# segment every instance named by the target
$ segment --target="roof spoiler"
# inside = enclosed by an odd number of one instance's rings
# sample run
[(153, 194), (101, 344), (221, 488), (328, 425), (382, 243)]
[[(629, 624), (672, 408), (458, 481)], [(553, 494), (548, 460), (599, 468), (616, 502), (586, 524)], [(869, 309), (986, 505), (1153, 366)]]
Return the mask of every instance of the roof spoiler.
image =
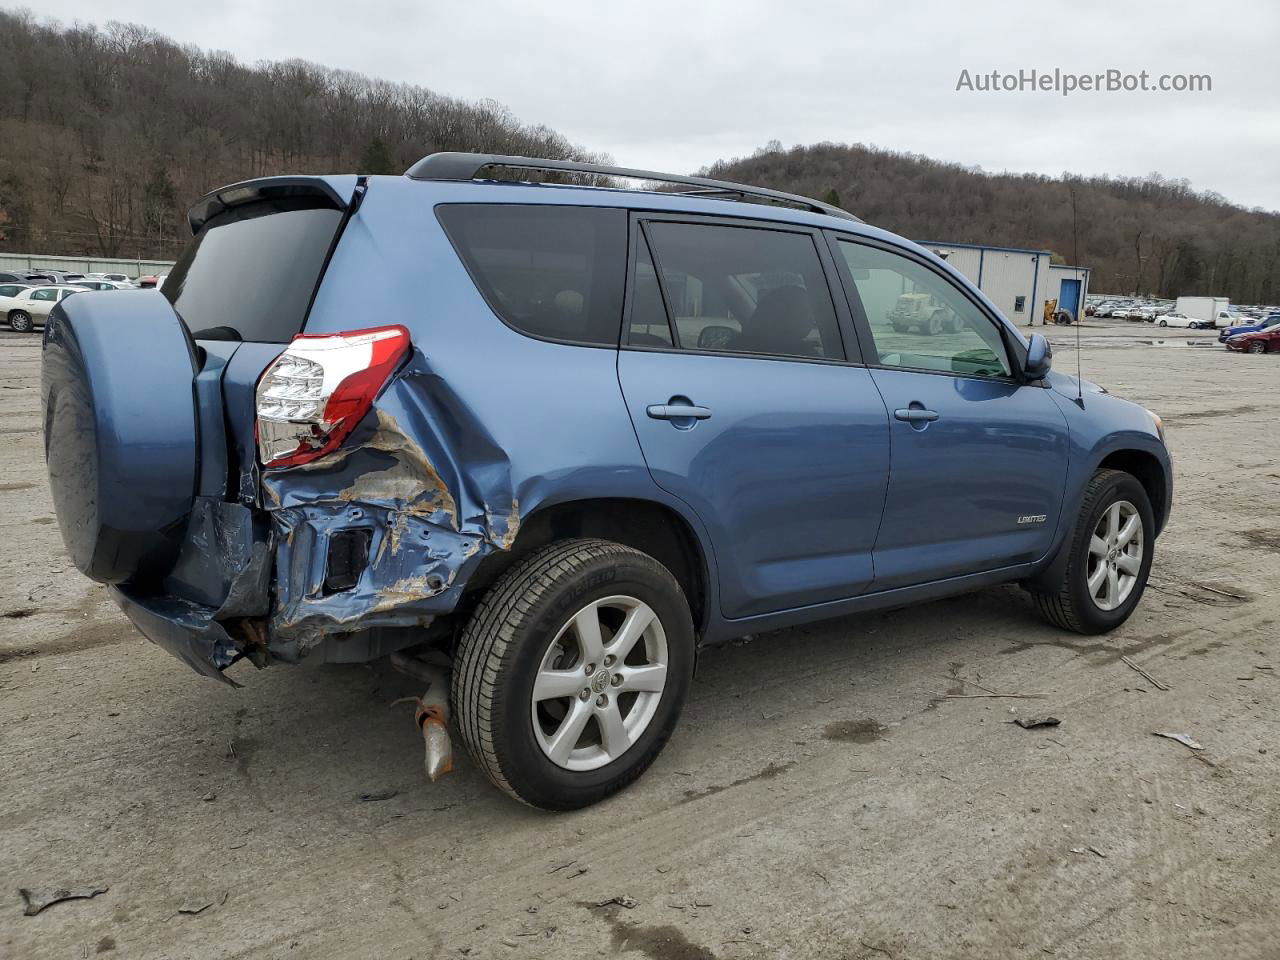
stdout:
[(276, 176), (243, 181), (219, 188), (198, 200), (189, 210), (188, 219), (193, 235), (197, 235), (211, 218), (233, 207), (261, 200), (307, 197), (326, 201), (338, 210), (346, 210), (355, 191), (358, 179), (355, 175), (334, 176)]
[(567, 160), (546, 159), (504, 155), (454, 152), (442, 152), (429, 155), (419, 160), (404, 175), (414, 180), (463, 181), (481, 179), (480, 173), (488, 168), (503, 167), (517, 169), (564, 172), (676, 184), (697, 188), (679, 193), (711, 197), (753, 198), (797, 206), (813, 212), (860, 222), (858, 217), (840, 208), (811, 198), (755, 186), (700, 177), (683, 176), (652, 171)]

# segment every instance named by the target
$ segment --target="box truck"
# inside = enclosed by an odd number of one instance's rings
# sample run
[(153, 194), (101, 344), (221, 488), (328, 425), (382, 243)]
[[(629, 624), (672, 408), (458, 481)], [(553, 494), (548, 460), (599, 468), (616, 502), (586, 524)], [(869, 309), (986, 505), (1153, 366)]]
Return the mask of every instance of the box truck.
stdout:
[(1174, 312), (1220, 329), (1230, 326), (1235, 319), (1228, 311), (1229, 299), (1220, 297), (1181, 296), (1177, 298)]

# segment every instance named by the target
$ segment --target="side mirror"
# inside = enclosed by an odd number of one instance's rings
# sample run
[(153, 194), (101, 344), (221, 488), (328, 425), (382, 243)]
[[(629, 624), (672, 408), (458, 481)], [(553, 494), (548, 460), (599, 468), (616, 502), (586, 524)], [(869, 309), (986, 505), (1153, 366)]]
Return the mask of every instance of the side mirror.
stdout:
[(1052, 364), (1052, 348), (1049, 342), (1043, 335), (1033, 334), (1030, 338), (1027, 350), (1027, 354), (1023, 367), (1023, 373), (1026, 379), (1030, 381), (1043, 379), (1050, 371)]

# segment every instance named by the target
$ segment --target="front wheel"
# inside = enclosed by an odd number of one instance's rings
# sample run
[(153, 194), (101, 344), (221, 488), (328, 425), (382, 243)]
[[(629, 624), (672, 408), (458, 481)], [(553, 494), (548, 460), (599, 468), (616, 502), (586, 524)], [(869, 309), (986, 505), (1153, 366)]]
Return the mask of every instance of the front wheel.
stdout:
[(1101, 634), (1117, 628), (1129, 618), (1144, 592), (1150, 570), (1155, 533), (1154, 517), (1147, 493), (1136, 477), (1120, 471), (1104, 469), (1097, 471), (1088, 484), (1070, 540), (1063, 547), (1070, 552), (1060, 581), (1046, 590), (1033, 590), (1039, 611), (1055, 626), (1083, 634)]
[(453, 703), (464, 745), (496, 786), (527, 804), (549, 810), (569, 810), (591, 805), (632, 783), (652, 763), (672, 733), (688, 693), (694, 665), (694, 631), (689, 606), (680, 585), (664, 566), (640, 551), (604, 540), (580, 539), (551, 544), (520, 561), (491, 588), (463, 631), (453, 673)]
[(17, 332), (30, 332), (34, 329), (34, 325), (32, 316), (24, 311), (20, 310), (16, 310), (11, 312), (8, 319), (12, 329)]
[(937, 312), (930, 317), (927, 323), (927, 333), (931, 336), (935, 336), (940, 335), (943, 331), (943, 319), (941, 313)]
[(1265, 343), (1259, 341), (1251, 343), (1247, 348), (1249, 353), (1256, 354), (1263, 354), (1267, 352), (1267, 347)]
[(1157, 323), (1161, 327), (1167, 327), (1168, 325), (1167, 321), (1163, 319), (1162, 319)]

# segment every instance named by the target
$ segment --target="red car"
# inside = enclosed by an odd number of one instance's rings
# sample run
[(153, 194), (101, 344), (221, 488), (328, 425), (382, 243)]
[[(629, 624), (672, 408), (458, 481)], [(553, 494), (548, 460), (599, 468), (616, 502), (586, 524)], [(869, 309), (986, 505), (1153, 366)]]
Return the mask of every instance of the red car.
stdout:
[(1224, 344), (1229, 351), (1245, 352), (1258, 354), (1271, 352), (1280, 354), (1280, 322), (1258, 331), (1240, 334), (1230, 337)]

